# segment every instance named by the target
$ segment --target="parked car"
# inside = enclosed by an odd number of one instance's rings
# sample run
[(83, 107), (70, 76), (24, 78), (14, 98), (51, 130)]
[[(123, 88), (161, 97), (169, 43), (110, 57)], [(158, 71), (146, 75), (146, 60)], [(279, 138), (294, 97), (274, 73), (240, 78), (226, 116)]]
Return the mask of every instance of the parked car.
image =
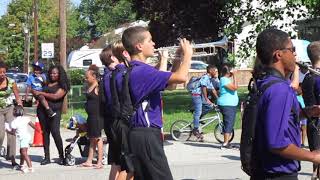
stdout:
[[(16, 73), (8, 72), (6, 73), (7, 77), (8, 77), (15, 80), (16, 83), (18, 88), (20, 98), (22, 99), (24, 107), (25, 106), (32, 106), (32, 101), (31, 101), (27, 103), (25, 101), (23, 98), (25, 96), (26, 88), (27, 90), (27, 85), (26, 83), (28, 78), (28, 74), (24, 73)], [(32, 95), (30, 93), (28, 96), (28, 99), (32, 99)]]
[(200, 61), (192, 60), (191, 63), (190, 69), (195, 70), (206, 70), (206, 69), (208, 65), (209, 64), (207, 64), (202, 61)]

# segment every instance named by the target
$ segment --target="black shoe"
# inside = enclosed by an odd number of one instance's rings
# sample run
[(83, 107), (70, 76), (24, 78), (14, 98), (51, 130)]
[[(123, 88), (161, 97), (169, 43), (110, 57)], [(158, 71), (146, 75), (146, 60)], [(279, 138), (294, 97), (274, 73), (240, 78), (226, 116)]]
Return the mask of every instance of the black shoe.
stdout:
[(45, 111), (47, 111), (47, 115), (50, 117), (54, 117), (56, 114), (56, 112), (55, 112), (50, 108)]
[(58, 164), (61, 165), (66, 165), (66, 161), (64, 157), (60, 157), (58, 161)]
[(193, 131), (192, 132), (195, 137), (201, 142), (203, 142), (203, 136), (199, 131), (198, 129), (193, 129)]
[(46, 158), (44, 159), (39, 163), (42, 165), (46, 165), (51, 163), (50, 159)]

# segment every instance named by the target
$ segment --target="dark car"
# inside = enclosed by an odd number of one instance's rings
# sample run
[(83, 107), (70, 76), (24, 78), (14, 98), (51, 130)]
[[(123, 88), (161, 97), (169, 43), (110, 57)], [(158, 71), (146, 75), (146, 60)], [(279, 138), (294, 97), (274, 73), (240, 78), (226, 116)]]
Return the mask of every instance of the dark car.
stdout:
[[(32, 106), (32, 100), (30, 103), (26, 103), (24, 100), (25, 93), (27, 88), (27, 83), (26, 83), (28, 78), (28, 74), (24, 73), (18, 73), (8, 72), (6, 73), (7, 77), (8, 77), (15, 80), (16, 83), (18, 88), (20, 98), (24, 101), (23, 102), (24, 106)], [(32, 99), (32, 95), (30, 93), (28, 96), (28, 99)]]

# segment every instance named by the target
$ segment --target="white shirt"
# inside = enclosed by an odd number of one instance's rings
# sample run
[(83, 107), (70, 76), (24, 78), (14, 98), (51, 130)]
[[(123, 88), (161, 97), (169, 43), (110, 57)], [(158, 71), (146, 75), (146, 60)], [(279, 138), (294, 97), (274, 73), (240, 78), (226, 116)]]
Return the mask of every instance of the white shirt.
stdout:
[(30, 122), (30, 118), (25, 116), (19, 116), (17, 117), (11, 122), (10, 127), (11, 129), (15, 129), (16, 131), (16, 135), (19, 139), (26, 138), (31, 138), (31, 135), (29, 134), (28, 127), (28, 123)]

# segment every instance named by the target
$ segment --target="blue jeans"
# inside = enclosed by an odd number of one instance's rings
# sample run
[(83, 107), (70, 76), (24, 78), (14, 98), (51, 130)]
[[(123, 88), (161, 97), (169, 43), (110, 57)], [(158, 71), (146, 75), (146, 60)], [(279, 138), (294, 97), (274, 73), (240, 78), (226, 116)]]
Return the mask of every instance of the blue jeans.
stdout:
[(194, 128), (198, 130), (200, 122), (199, 124), (200, 117), (205, 115), (206, 114), (211, 110), (213, 109), (213, 106), (209, 104), (203, 103), (202, 98), (200, 95), (196, 96), (193, 95), (192, 97), (192, 101), (194, 109), (193, 117), (194, 121), (193, 119)]
[(223, 129), (223, 133), (231, 133), (233, 129), (236, 116), (237, 108), (237, 106), (219, 106), (220, 109), (223, 116), (223, 125), (224, 125)]

